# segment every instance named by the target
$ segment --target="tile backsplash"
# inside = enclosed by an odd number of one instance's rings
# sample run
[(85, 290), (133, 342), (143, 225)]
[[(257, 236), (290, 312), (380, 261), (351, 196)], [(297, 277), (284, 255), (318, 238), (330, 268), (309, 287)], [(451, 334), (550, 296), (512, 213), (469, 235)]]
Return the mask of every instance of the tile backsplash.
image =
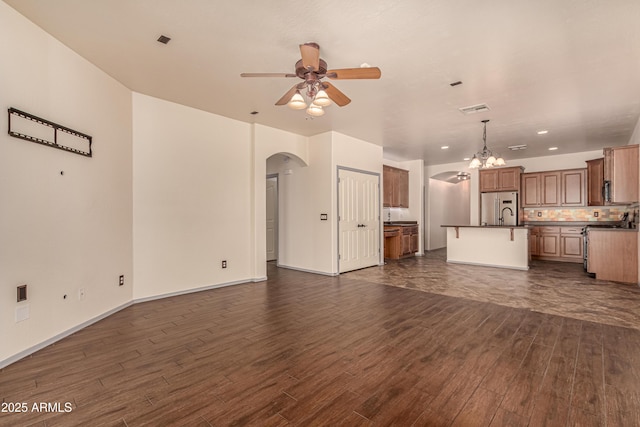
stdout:
[(529, 208), (524, 208), (524, 221), (528, 222), (541, 221), (568, 221), (591, 222), (621, 221), (624, 212), (629, 212), (630, 217), (635, 211), (627, 206), (611, 206), (609, 207), (575, 208), (571, 209), (550, 208), (546, 209), (542, 208), (533, 209)]

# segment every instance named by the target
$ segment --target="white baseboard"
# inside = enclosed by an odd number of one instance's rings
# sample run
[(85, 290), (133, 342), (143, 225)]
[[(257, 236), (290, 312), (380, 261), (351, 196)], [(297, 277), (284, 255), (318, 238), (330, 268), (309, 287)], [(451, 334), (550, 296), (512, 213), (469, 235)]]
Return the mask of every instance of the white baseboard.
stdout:
[(290, 266), (279, 264), (278, 263), (276, 267), (289, 269), (304, 272), (328, 276), (337, 276), (340, 274), (338, 273), (331, 273), (313, 270), (306, 269)]
[(86, 327), (103, 319), (119, 311), (132, 305), (132, 301), (126, 302), (128, 303), (123, 304), (73, 327), (50, 338), (18, 353), (4, 360), (0, 361), (0, 369), (1, 369), (50, 345), (81, 330)]
[(218, 284), (208, 285), (201, 287), (189, 289), (173, 292), (151, 296), (148, 297), (136, 298), (133, 301), (134, 304), (156, 300), (170, 297), (183, 295), (219, 288), (240, 284), (244, 284), (253, 281), (250, 279), (245, 279), (236, 281), (228, 282)]
[(218, 288), (240, 284), (267, 280), (267, 276), (263, 278), (249, 279), (230, 282), (226, 282), (221, 284), (210, 285), (202, 287), (141, 298), (134, 299), (86, 321), (54, 336), (46, 340), (5, 359), (0, 361), (0, 369), (10, 365), (62, 339), (71, 335), (76, 332), (121, 310), (135, 304), (150, 301), (176, 296), (188, 294)]

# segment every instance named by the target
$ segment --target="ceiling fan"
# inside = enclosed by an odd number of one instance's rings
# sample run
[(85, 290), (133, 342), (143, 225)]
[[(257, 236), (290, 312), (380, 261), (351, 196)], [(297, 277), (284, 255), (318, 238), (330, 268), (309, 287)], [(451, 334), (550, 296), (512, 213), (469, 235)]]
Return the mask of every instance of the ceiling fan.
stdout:
[[(342, 92), (329, 82), (321, 81), (325, 77), (333, 80), (346, 79), (379, 79), (382, 71), (377, 67), (348, 68), (327, 70), (327, 64), (319, 55), (319, 45), (313, 41), (300, 45), (301, 59), (295, 63), (295, 74), (291, 73), (242, 73), (240, 77), (283, 77), (288, 78), (297, 77), (305, 81), (296, 84), (279, 99), (275, 105), (287, 105), (294, 109), (307, 109), (307, 113), (313, 116), (320, 116), (324, 114), (323, 107), (330, 105), (332, 101), (341, 107), (348, 104), (352, 101)], [(308, 107), (301, 93), (305, 88), (307, 96), (311, 101)]]

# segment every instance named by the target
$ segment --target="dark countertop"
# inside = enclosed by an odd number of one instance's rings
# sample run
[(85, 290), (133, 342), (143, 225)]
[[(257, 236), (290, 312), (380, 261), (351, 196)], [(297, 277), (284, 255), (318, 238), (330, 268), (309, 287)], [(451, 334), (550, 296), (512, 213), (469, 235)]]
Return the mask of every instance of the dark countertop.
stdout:
[(621, 221), (528, 221), (523, 224), (530, 226), (560, 226), (573, 227), (596, 226), (607, 226), (616, 227), (621, 225)]
[(595, 227), (589, 229), (589, 233), (596, 231), (615, 232), (638, 232), (638, 228), (632, 228), (612, 227)]
[(452, 224), (454, 225), (441, 225), (441, 227), (449, 227), (472, 228), (504, 228), (511, 229), (509, 228), (523, 229), (527, 229), (532, 227), (528, 225), (458, 225)]
[(406, 226), (417, 225), (417, 221), (386, 221), (382, 224), (384, 224), (384, 226)]

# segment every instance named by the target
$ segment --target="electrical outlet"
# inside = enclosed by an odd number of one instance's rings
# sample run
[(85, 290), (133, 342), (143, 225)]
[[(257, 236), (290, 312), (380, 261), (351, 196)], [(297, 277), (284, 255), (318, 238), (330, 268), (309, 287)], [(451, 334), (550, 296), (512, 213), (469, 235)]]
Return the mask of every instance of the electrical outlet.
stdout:
[(221, 266), (223, 269), (227, 268), (227, 262), (226, 260), (222, 260)]
[(599, 212), (598, 211), (594, 211), (594, 217), (597, 217), (595, 218), (599, 217)]
[(81, 302), (82, 301), (85, 299), (85, 290), (84, 288), (80, 288), (78, 291), (78, 298)]
[(120, 275), (119, 278), (119, 286), (123, 286), (125, 282), (124, 281), (124, 275)]
[(537, 217), (542, 217), (542, 212), (538, 211), (540, 212), (537, 212)]

